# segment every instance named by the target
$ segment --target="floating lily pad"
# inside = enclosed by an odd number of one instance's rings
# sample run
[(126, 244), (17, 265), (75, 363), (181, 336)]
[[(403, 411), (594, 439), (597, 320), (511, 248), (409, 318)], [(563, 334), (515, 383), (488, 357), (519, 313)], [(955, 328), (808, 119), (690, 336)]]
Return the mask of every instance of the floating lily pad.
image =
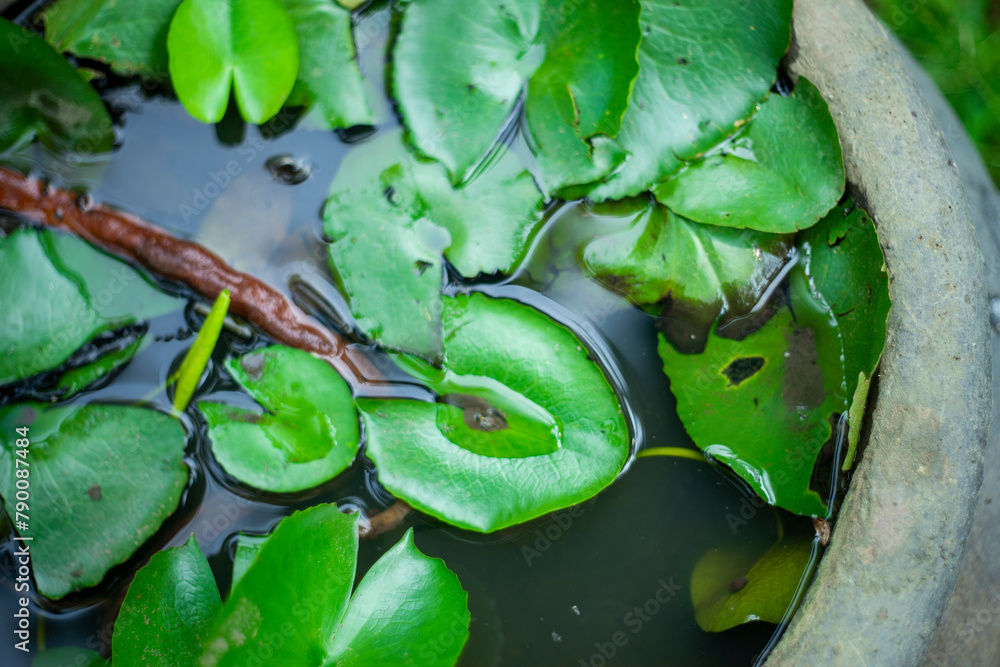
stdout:
[(175, 13), (168, 35), (169, 71), (177, 96), (191, 114), (203, 122), (214, 123), (223, 119), (233, 89), (241, 115), (247, 122), (262, 123), (276, 114), (291, 92), (297, 77), (299, 62), (298, 38), (294, 24), (281, 0), (184, 0)]
[(68, 371), (60, 378), (57, 387), (61, 398), (66, 399), (76, 394), (129, 363), (134, 356), (148, 345), (151, 339), (146, 333), (142, 332), (135, 337), (127, 340), (101, 355), (94, 361)]
[(638, 54), (640, 69), (616, 142), (629, 153), (629, 158), (608, 180), (587, 193), (593, 200), (616, 199), (639, 194), (679, 170), (685, 160), (692, 160), (734, 132), (754, 114), (758, 102), (765, 98), (775, 78), (777, 64), (789, 46), (792, 0), (747, 1), (743, 0), (715, 0), (708, 9), (702, 0), (643, 0), (641, 19), (643, 37)]
[(761, 621), (776, 624), (781, 622), (792, 604), (811, 555), (812, 541), (801, 536), (779, 540), (761, 556), (746, 547), (733, 547), (711, 550), (698, 561), (691, 575), (691, 597), (698, 626), (706, 632), (721, 632), (746, 622)]
[(198, 407), (208, 422), (213, 454), (222, 467), (235, 478), (253, 487), (274, 492), (292, 492), (310, 488), (331, 479), (350, 466), (357, 454), (360, 436), (358, 418), (350, 389), (346, 383), (329, 364), (301, 350), (279, 346), (272, 346), (226, 361), (227, 372), (265, 409), (263, 413), (213, 402), (199, 402)]
[(363, 189), (345, 191), (332, 196), (326, 204), (324, 232), (331, 242), (329, 249), (331, 269), (349, 303), (358, 327), (364, 334), (391, 349), (410, 351), (433, 361), (441, 352), (440, 293), (443, 281), (442, 252), (450, 243), (449, 233), (424, 216), (414, 217), (411, 210), (397, 202), (389, 184), (403, 166), (385, 175), (382, 183), (376, 182)]
[(114, 628), (113, 641), (113, 658), (120, 664), (139, 664), (162, 667), (196, 664), (201, 652), (209, 624), (223, 605), (210, 566), (193, 535), (185, 545), (160, 552), (152, 556), (148, 564), (139, 571), (129, 588)]
[(702, 355), (681, 354), (661, 334), (659, 352), (677, 402), (677, 413), (696, 445), (731, 468), (768, 502), (802, 515), (826, 515), (825, 501), (809, 487), (816, 456), (832, 434), (830, 417), (843, 411), (841, 350), (835, 324), (823, 321), (822, 313), (808, 314), (815, 329), (805, 322), (810, 303), (793, 300), (797, 321), (788, 308), (782, 308), (759, 330), (739, 342), (710, 335)]
[[(265, 651), (277, 651), (280, 637), (283, 664), (291, 666), (401, 664), (414, 662), (431, 667), (454, 666), (468, 636), (469, 617), (467, 596), (456, 576), (438, 559), (425, 557), (414, 547), (411, 530), (368, 571), (351, 598), (356, 566), (358, 540), (357, 515), (344, 515), (334, 505), (319, 505), (284, 519), (267, 539), (248, 548), (250, 563), (236, 581), (231, 594), (214, 623), (201, 660), (202, 665), (240, 665)], [(284, 582), (280, 588), (273, 585), (277, 577)], [(452, 639), (446, 644), (438, 640), (447, 635)], [(303, 552), (313, 555), (307, 559), (299, 558)]]
[(542, 189), (549, 194), (567, 185), (599, 181), (627, 157), (615, 141), (638, 68), (636, 54), (640, 40), (638, 3), (631, 0), (585, 0), (569, 6), (554, 0), (425, 0), (407, 5), (393, 52), (393, 89), (414, 144), (422, 153), (443, 162), (455, 184), (468, 180), (487, 156), (510, 121), (526, 83), (525, 116), (541, 172)]
[(848, 442), (849, 449), (844, 465), (845, 470), (851, 467), (858, 442), (870, 382), (884, 349), (888, 313), (891, 307), (888, 274), (874, 225), (865, 212), (849, 204), (836, 208), (817, 225), (799, 236), (798, 244), (805, 253), (805, 270), (812, 288), (832, 310), (840, 328), (844, 352), (846, 394), (850, 401)]
[(873, 224), (867, 216), (849, 203), (831, 213), (799, 241), (803, 257), (789, 275), (790, 307), (784, 307), (761, 329), (738, 343), (711, 333), (703, 355), (682, 355), (661, 336), (659, 349), (685, 428), (700, 448), (729, 466), (767, 501), (799, 514), (826, 515), (825, 502), (809, 486), (817, 454), (833, 434), (833, 423), (847, 413), (855, 432), (845, 465), (849, 467), (856, 445), (869, 382), (884, 347), (889, 306), (888, 278)]
[(613, 389), (580, 341), (566, 328), (524, 304), (475, 294), (444, 298), (444, 374), (428, 384), (444, 393), (437, 403), (403, 400), (362, 399), (358, 402), (367, 428), (367, 454), (376, 464), (380, 482), (395, 495), (419, 509), (452, 524), (481, 532), (497, 530), (588, 499), (614, 480), (629, 455), (628, 430)]
[[(18, 229), (0, 240), (0, 306), (5, 314), (6, 324), (0, 331), (0, 384), (21, 380), (42, 371), (60, 366), (78, 349), (99, 334), (132, 323), (138, 319), (154, 317), (183, 307), (183, 301), (159, 292), (131, 267), (100, 252), (74, 236), (48, 231)], [(66, 382), (75, 384), (86, 378), (77, 377)], [(90, 368), (87, 384), (95, 380)]]
[(772, 95), (760, 105), (759, 111), (742, 134), (717, 152), (694, 162), (686, 169), (654, 189), (656, 198), (681, 215), (700, 222), (779, 233), (789, 233), (812, 226), (836, 204), (844, 192), (845, 178), (839, 137), (827, 106), (818, 90), (804, 77), (800, 77), (793, 92), (789, 96)]
[(350, 11), (328, 0), (281, 0), (294, 23), (299, 42), (299, 66), (298, 79), (287, 101), (288, 106), (310, 106), (317, 110), (327, 128), (331, 129), (373, 124), (374, 120), (368, 104), (363, 81), (356, 62)]
[(167, 36), (172, 18), (182, 0), (60, 0), (48, 8), (44, 13), (46, 39), (58, 48), (76, 55), (108, 63), (114, 71), (126, 75), (138, 74), (163, 80), (168, 76)]
[[(51, 407), (23, 402), (0, 411), (2, 454), (0, 458), (0, 489), (10, 521), (16, 523), (15, 481), (17, 469), (30, 471), (30, 521), (26, 533), (35, 539), (31, 544), (33, 573), (40, 594), (55, 599), (99, 583), (110, 568), (127, 560), (162, 524), (178, 505), (189, 474), (183, 459), (185, 434), (179, 422), (157, 411), (137, 407), (113, 405), (96, 405)], [(24, 458), (16, 444), (16, 427), (29, 427), (30, 447)]]
[[(330, 250), (331, 265), (361, 330), (388, 348), (415, 353), (432, 360), (440, 356), (442, 253), (460, 274), (470, 279), (480, 274), (510, 273), (521, 263), (543, 222), (544, 204), (531, 176), (513, 154), (506, 154), (473, 181), (459, 189), (452, 186), (440, 164), (423, 162), (405, 147), (399, 130), (375, 138), (366, 151), (353, 152), (340, 167), (324, 212), (327, 236), (333, 241)], [(402, 290), (409, 298), (394, 298)]]
[(4, 72), (0, 80), (0, 152), (27, 143), (37, 136), (42, 142), (58, 151), (105, 152), (112, 148), (114, 140), (111, 118), (96, 92), (63, 57), (38, 35), (5, 19), (0, 18), (0, 59)]
[(583, 251), (584, 268), (596, 279), (640, 305), (657, 304), (663, 319), (663, 330), (675, 347), (686, 352), (699, 352), (703, 349), (709, 332), (718, 321), (720, 334), (739, 340), (761, 324), (749, 316), (788, 259), (792, 237), (701, 224), (683, 218), (647, 198), (599, 205), (596, 212), (612, 208), (618, 215), (635, 215), (631, 228), (591, 241)]

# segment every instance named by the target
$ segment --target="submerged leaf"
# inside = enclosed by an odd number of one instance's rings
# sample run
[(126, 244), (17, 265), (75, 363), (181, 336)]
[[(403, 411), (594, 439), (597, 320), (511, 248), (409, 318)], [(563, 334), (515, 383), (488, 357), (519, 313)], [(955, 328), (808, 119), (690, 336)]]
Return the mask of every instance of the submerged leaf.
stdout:
[(627, 157), (612, 139), (618, 133), (638, 67), (636, 53), (640, 39), (638, 3), (633, 0), (585, 0), (568, 7), (555, 0), (424, 0), (408, 4), (393, 52), (393, 89), (415, 146), (423, 153), (444, 163), (454, 183), (461, 183), (474, 174), (503, 132), (527, 83), (525, 115), (540, 169), (543, 189), (548, 194), (565, 186), (599, 181)]
[(691, 577), (691, 597), (698, 626), (706, 632), (721, 632), (746, 622), (761, 621), (776, 624), (780, 623), (789, 611), (811, 555), (812, 541), (803, 537), (781, 539), (760, 556), (744, 547), (732, 547), (709, 551), (696, 564)]
[(42, 142), (58, 151), (105, 152), (112, 148), (114, 140), (111, 118), (97, 93), (66, 60), (38, 35), (5, 19), (0, 18), (0, 64), (4, 72), (0, 79), (0, 152), (28, 143), (37, 136)]
[(368, 436), (366, 454), (376, 463), (380, 482), (395, 495), (415, 507), (456, 526), (488, 533), (588, 499), (614, 480), (629, 455), (628, 430), (613, 389), (580, 341), (567, 329), (526, 305), (476, 293), (444, 298), (444, 373), (436, 379), (410, 365), (434, 389), (445, 392), (438, 403), (390, 399), (364, 399), (359, 401)]
[(138, 74), (164, 81), (168, 78), (167, 36), (172, 18), (182, 0), (59, 0), (44, 11), (46, 39), (58, 48), (78, 56), (107, 62), (114, 71), (124, 75)]
[[(0, 411), (0, 488), (10, 520), (15, 521), (15, 470), (29, 470), (31, 482), (30, 525), (33, 573), (40, 594), (55, 599), (99, 583), (110, 568), (127, 560), (157, 530), (178, 505), (189, 474), (183, 461), (185, 434), (180, 424), (169, 416), (150, 409), (120, 405), (46, 406), (21, 402)], [(16, 446), (16, 427), (29, 427), (31, 444), (25, 459)]]
[(672, 344), (684, 352), (700, 352), (704, 347), (709, 331), (719, 322), (718, 333), (739, 340), (761, 325), (749, 317), (790, 256), (791, 237), (701, 224), (683, 218), (649, 199), (640, 199), (597, 206), (597, 213), (613, 212), (624, 217), (635, 217), (631, 228), (592, 240), (583, 251), (584, 266), (593, 277), (641, 305), (658, 304), (663, 318), (662, 328)]
[[(58, 367), (68, 360), (73, 353), (100, 333), (179, 309), (184, 302), (159, 292), (131, 267), (98, 251), (75, 236), (46, 230), (18, 229), (0, 239), (0, 305), (7, 322), (0, 330), (0, 384), (22, 380), (42, 371)], [(75, 385), (84, 378), (78, 377), (65, 381)], [(86, 384), (96, 380), (91, 368)]]
[(313, 487), (331, 479), (350, 466), (357, 453), (360, 439), (358, 418), (349, 386), (329, 364), (300, 350), (275, 345), (226, 361), (226, 367), (233, 379), (268, 412), (262, 413), (217, 403), (201, 402), (197, 405), (208, 421), (213, 456), (227, 472), (250, 486), (272, 492), (294, 492)]
[(774, 94), (764, 101), (744, 132), (719, 151), (694, 162), (686, 169), (654, 189), (657, 199), (678, 213), (699, 222), (778, 233), (790, 233), (812, 226), (836, 204), (844, 192), (845, 174), (837, 130), (821, 93), (804, 77), (799, 77), (794, 91), (786, 97)]
[(604, 182), (586, 194), (594, 200), (615, 199), (637, 195), (682, 168), (682, 160), (692, 160), (734, 132), (755, 112), (757, 103), (766, 96), (774, 80), (777, 65), (789, 45), (792, 0), (714, 0), (709, 6), (702, 0), (643, 0), (641, 18), (643, 38), (638, 52), (639, 72), (617, 141), (629, 154), (628, 160)]
[(147, 565), (139, 571), (129, 588), (113, 630), (113, 658), (120, 664), (140, 664), (161, 667), (195, 664), (200, 655), (208, 626), (222, 605), (218, 589), (206, 559), (193, 535), (186, 544), (154, 554)]
[(168, 35), (169, 68), (173, 85), (179, 99), (191, 114), (203, 122), (214, 123), (222, 120), (229, 102), (231, 88), (234, 93), (242, 116), (247, 122), (262, 123), (276, 114), (289, 95), (296, 80), (299, 64), (298, 39), (294, 23), (280, 0), (184, 0), (175, 13)]
[(328, 0), (281, 0), (287, 9), (297, 31), (299, 48), (299, 66), (298, 79), (287, 101), (288, 106), (313, 106), (323, 118), (324, 125), (331, 129), (373, 124), (374, 120), (368, 104), (362, 78), (356, 62), (350, 11)]

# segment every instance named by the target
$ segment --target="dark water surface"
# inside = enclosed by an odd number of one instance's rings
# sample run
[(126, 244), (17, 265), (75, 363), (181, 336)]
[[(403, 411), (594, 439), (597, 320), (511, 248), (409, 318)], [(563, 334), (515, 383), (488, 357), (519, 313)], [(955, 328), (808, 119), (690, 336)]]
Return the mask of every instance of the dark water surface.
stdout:
[[(777, 539), (777, 512), (755, 508), (742, 484), (707, 464), (685, 459), (653, 457), (633, 460), (618, 481), (590, 502), (489, 536), (459, 530), (413, 514), (398, 528), (361, 544), (358, 578), (412, 526), (417, 546), (427, 554), (443, 558), (469, 593), (472, 635), (459, 663), (466, 666), (603, 665), (750, 665), (770, 641), (775, 626), (756, 622), (715, 636), (697, 628), (690, 598), (690, 574), (697, 560), (710, 549), (747, 544), (762, 552)], [(176, 102), (133, 85), (109, 91), (105, 98), (123, 113), (119, 149), (110, 157), (72, 165), (37, 148), (25, 159), (41, 174), (63, 174), (55, 182), (91, 191), (94, 199), (140, 215), (180, 236), (200, 241), (235, 265), (292, 294), (306, 310), (331, 326), (350, 322), (349, 311), (329, 277), (319, 211), (345, 157), (398, 130), (398, 121), (384, 91), (384, 57), (391, 14), (385, 9), (368, 12), (357, 27), (362, 67), (378, 122), (377, 128), (348, 135), (312, 129), (290, 117), (280, 117), (267, 132), (229, 117), (219, 127), (198, 123)], [(114, 569), (100, 587), (52, 603), (33, 598), (34, 636), (47, 646), (109, 647), (111, 624), (133, 574), (156, 550), (183, 544), (193, 532), (211, 562), (222, 592), (228, 589), (236, 533), (265, 533), (290, 512), (325, 501), (373, 512), (392, 503), (362, 455), (345, 474), (310, 492), (281, 496), (254, 491), (229, 478), (212, 458), (203, 423), (191, 408), (184, 417), (190, 436), (186, 459), (193, 473), (179, 510), (130, 561)], [(653, 319), (583, 275), (577, 260), (581, 229), (614, 229), (621, 221), (594, 221), (583, 205), (567, 204), (550, 209), (550, 220), (520, 272), (506, 281), (446, 286), (446, 291), (471, 288), (527, 302), (572, 328), (590, 347), (620, 394), (638, 449), (663, 446), (694, 447), (675, 414), (675, 404), (657, 352)], [(168, 396), (156, 392), (189, 345), (203, 317), (190, 304), (185, 311), (155, 319), (149, 329), (158, 338), (106, 386), (77, 397), (74, 402), (130, 402), (147, 395), (151, 405), (169, 411)], [(224, 358), (266, 344), (264, 338), (226, 332), (214, 356), (210, 376), (195, 396), (248, 406), (252, 404), (219, 369)], [(7, 525), (0, 549), (0, 615), (9, 618), (15, 608), (13, 546)], [(265, 165), (275, 156), (289, 156), (310, 170), (310, 178), (293, 187), (276, 181)], [(414, 395), (412, 385), (359, 386), (358, 395)], [(28, 664), (9, 638), (0, 641), (0, 664)], [(785, 531), (811, 531), (806, 520), (781, 513)], [(518, 135), (509, 139), (516, 153), (525, 154)]]

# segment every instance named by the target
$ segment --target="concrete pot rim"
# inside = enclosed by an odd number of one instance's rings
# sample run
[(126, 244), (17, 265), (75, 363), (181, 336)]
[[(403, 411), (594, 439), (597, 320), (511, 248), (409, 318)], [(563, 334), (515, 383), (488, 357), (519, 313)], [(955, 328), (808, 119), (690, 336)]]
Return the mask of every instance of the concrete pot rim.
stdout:
[(885, 354), (880, 367), (877, 396), (870, 398), (871, 432), (834, 528), (832, 540), (799, 610), (768, 659), (767, 665), (856, 664), (916, 665), (923, 660), (956, 581), (978, 497), (992, 408), (989, 324), (982, 255), (958, 173), (936, 120), (908, 73), (906, 64), (879, 22), (859, 0), (796, 0), (788, 65), (793, 75), (809, 77), (827, 99), (841, 138), (850, 193), (875, 218), (890, 274), (893, 303)]

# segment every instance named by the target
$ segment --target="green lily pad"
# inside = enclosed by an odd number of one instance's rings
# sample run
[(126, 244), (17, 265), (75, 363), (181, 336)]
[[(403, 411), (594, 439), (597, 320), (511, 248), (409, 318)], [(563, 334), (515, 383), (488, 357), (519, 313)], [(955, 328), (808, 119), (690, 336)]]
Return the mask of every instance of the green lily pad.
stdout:
[(326, 203), (324, 231), (330, 241), (329, 252), (331, 270), (350, 306), (358, 327), (363, 333), (388, 348), (413, 352), (433, 361), (439, 355), (441, 345), (440, 302), (443, 279), (442, 252), (450, 243), (449, 233), (424, 216), (413, 217), (412, 210), (396, 201), (390, 184), (402, 177), (403, 164), (383, 175), (383, 179), (363, 188), (334, 194)]
[(44, 14), (46, 39), (60, 50), (108, 63), (114, 71), (124, 75), (137, 74), (166, 81), (168, 70), (167, 36), (172, 18), (182, 0), (60, 0), (49, 7)]
[(374, 119), (367, 100), (363, 81), (356, 62), (350, 11), (328, 0), (281, 0), (295, 25), (299, 47), (299, 66), (298, 79), (287, 101), (288, 106), (310, 106), (317, 110), (327, 128), (331, 129), (374, 124)]
[(792, 604), (811, 555), (812, 541), (804, 536), (779, 540), (760, 557), (744, 547), (733, 547), (709, 551), (696, 564), (691, 577), (691, 597), (698, 626), (706, 632), (721, 632), (747, 622), (760, 621), (776, 624), (781, 622)]
[[(73, 235), (21, 228), (0, 239), (0, 305), (6, 317), (6, 324), (0, 331), (0, 384), (17, 381), (63, 364), (76, 350), (99, 334), (134, 322), (139, 319), (150, 318), (183, 308), (183, 301), (159, 292), (131, 267), (100, 252)], [(65, 382), (76, 385), (83, 379), (88, 384), (97, 379), (90, 368), (85, 378), (70, 378)]]
[(219, 122), (225, 114), (232, 87), (242, 116), (248, 123), (262, 123), (276, 114), (291, 92), (296, 80), (299, 66), (298, 36), (293, 22), (281, 0), (184, 0), (175, 13), (168, 35), (169, 68), (173, 85), (179, 99), (193, 116), (207, 123)]
[(329, 646), (325, 664), (340, 667), (411, 664), (415, 661), (425, 667), (450, 667), (456, 664), (469, 635), (468, 627), (471, 619), (467, 604), (467, 595), (456, 575), (439, 559), (427, 557), (418, 550), (413, 541), (413, 530), (409, 529), (399, 543), (376, 562), (359, 584)]
[(886, 338), (888, 313), (891, 307), (888, 274), (874, 224), (864, 211), (849, 204), (836, 208), (818, 224), (800, 235), (797, 242), (805, 254), (805, 270), (811, 287), (831, 309), (837, 320), (842, 337), (845, 372), (846, 393), (850, 401), (848, 438), (849, 450), (843, 466), (846, 471), (851, 467), (859, 439), (863, 415), (872, 376), (881, 358)]
[(777, 64), (789, 46), (792, 0), (772, 0), (748, 3), (743, 0), (715, 0), (709, 12), (700, 0), (643, 0), (641, 19), (643, 36), (638, 53), (639, 73), (616, 141), (629, 153), (629, 158), (609, 179), (586, 194), (594, 200), (615, 199), (636, 195), (679, 170), (685, 160), (691, 160), (732, 134), (755, 113), (758, 101), (765, 98), (774, 80)]
[[(33, 573), (40, 594), (55, 599), (99, 583), (110, 568), (127, 560), (157, 530), (178, 505), (189, 474), (183, 459), (185, 434), (180, 424), (169, 416), (150, 409), (120, 405), (50, 406), (22, 402), (0, 411), (2, 454), (0, 461), (0, 488), (9, 518), (17, 526), (15, 490), (16, 471), (27, 470), (30, 476), (29, 523), (27, 530), (18, 528), (35, 539), (31, 544)], [(16, 427), (29, 427), (30, 448), (24, 457), (16, 445)]]
[(313, 487), (331, 479), (350, 466), (356, 456), (360, 439), (358, 418), (349, 386), (329, 364), (301, 350), (275, 345), (226, 361), (227, 372), (265, 409), (263, 413), (212, 402), (200, 402), (197, 407), (206, 417), (214, 456), (221, 466), (233, 477), (253, 487), (272, 492), (294, 492)]
[(66, 399), (77, 394), (96, 382), (129, 363), (133, 357), (150, 343), (150, 337), (144, 333), (102, 355), (92, 362), (68, 371), (60, 378), (57, 387), (61, 399)]
[(494, 148), (527, 85), (525, 116), (540, 169), (543, 191), (550, 193), (568, 185), (599, 181), (627, 157), (614, 142), (638, 69), (636, 54), (640, 40), (638, 3), (632, 1), (584, 0), (569, 7), (555, 0), (425, 0), (407, 5), (393, 52), (393, 91), (414, 144), (422, 153), (443, 162), (456, 185), (471, 177)]
[[(870, 380), (884, 347), (890, 301), (884, 259), (872, 221), (850, 203), (832, 212), (798, 241), (803, 258), (789, 273), (790, 308), (783, 308), (762, 328), (739, 343), (711, 334), (702, 356), (682, 355), (661, 336), (659, 350), (678, 405), (678, 414), (695, 443), (706, 452), (728, 465), (767, 501), (799, 514), (826, 515), (825, 503), (808, 485), (818, 452), (833, 435), (832, 423), (845, 414), (850, 415), (849, 450), (844, 466), (851, 466)], [(731, 415), (747, 415), (736, 420)]]
[[(411, 352), (432, 360), (440, 356), (442, 253), (460, 274), (471, 279), (481, 274), (510, 273), (522, 262), (543, 221), (544, 202), (532, 179), (514, 154), (505, 154), (469, 184), (455, 189), (441, 165), (420, 160), (405, 147), (398, 129), (374, 139), (365, 151), (352, 152), (341, 166), (324, 213), (326, 234), (333, 242), (330, 248), (331, 267), (363, 332), (388, 348)], [(387, 298), (395, 290), (403, 290), (409, 299)]]
[(148, 564), (139, 571), (129, 588), (114, 628), (112, 649), (114, 658), (120, 664), (138, 664), (166, 667), (197, 664), (209, 625), (222, 606), (220, 595), (207, 560), (193, 535), (185, 545), (160, 552), (152, 556)]
[[(334, 505), (320, 505), (285, 518), (263, 542), (255, 538), (245, 546), (241, 536), (236, 559), (243, 549), (249, 563), (234, 583), (232, 593), (215, 621), (200, 662), (204, 666), (246, 664), (255, 656), (280, 649), (282, 664), (291, 666), (409, 664), (419, 655), (419, 665), (449, 667), (455, 664), (468, 635), (469, 616), (467, 596), (456, 576), (440, 560), (426, 557), (414, 547), (411, 530), (368, 571), (351, 598), (358, 548), (357, 515), (344, 515)], [(453, 639), (442, 652), (440, 639), (447, 634)], [(273, 582), (280, 577), (284, 585), (276, 588)], [(302, 560), (301, 553), (313, 554)]]
[(415, 507), (456, 526), (482, 532), (495, 531), (588, 499), (615, 480), (629, 453), (628, 430), (613, 389), (580, 341), (566, 328), (524, 304), (476, 293), (444, 298), (444, 375), (429, 380), (428, 385), (446, 393), (435, 403), (406, 400), (359, 399), (358, 403), (366, 425), (368, 455), (376, 464), (380, 481), (390, 492)]
[(634, 223), (627, 229), (591, 241), (583, 250), (583, 264), (591, 276), (640, 305), (659, 304), (664, 332), (675, 347), (686, 352), (703, 351), (709, 332), (718, 321), (718, 333), (738, 340), (750, 332), (742, 327), (772, 281), (781, 271), (789, 256), (792, 237), (701, 224), (682, 218), (663, 206), (645, 198), (596, 206), (598, 214), (613, 210), (618, 216), (634, 216)]
[(694, 162), (686, 169), (654, 189), (657, 199), (681, 215), (703, 223), (779, 233), (789, 233), (812, 226), (836, 204), (844, 192), (845, 178), (839, 137), (827, 106), (819, 92), (806, 78), (800, 77), (793, 92), (786, 97), (772, 95), (760, 105), (759, 111), (742, 134), (717, 152)]
[(809, 487), (816, 456), (832, 434), (830, 416), (843, 412), (841, 349), (836, 325), (823, 317), (830, 314), (812, 311), (817, 306), (793, 295), (792, 310), (781, 308), (762, 328), (738, 342), (710, 334), (703, 354), (694, 355), (678, 353), (661, 334), (659, 352), (677, 402), (678, 415), (695, 443), (707, 453), (730, 467), (767, 501), (797, 514), (826, 516), (827, 509), (823, 499)]
[(111, 118), (97, 93), (54, 48), (38, 35), (5, 19), (0, 18), (0, 60), (5, 74), (0, 79), (0, 152), (28, 143), (37, 136), (43, 143), (58, 151), (103, 152), (112, 149), (114, 138)]

